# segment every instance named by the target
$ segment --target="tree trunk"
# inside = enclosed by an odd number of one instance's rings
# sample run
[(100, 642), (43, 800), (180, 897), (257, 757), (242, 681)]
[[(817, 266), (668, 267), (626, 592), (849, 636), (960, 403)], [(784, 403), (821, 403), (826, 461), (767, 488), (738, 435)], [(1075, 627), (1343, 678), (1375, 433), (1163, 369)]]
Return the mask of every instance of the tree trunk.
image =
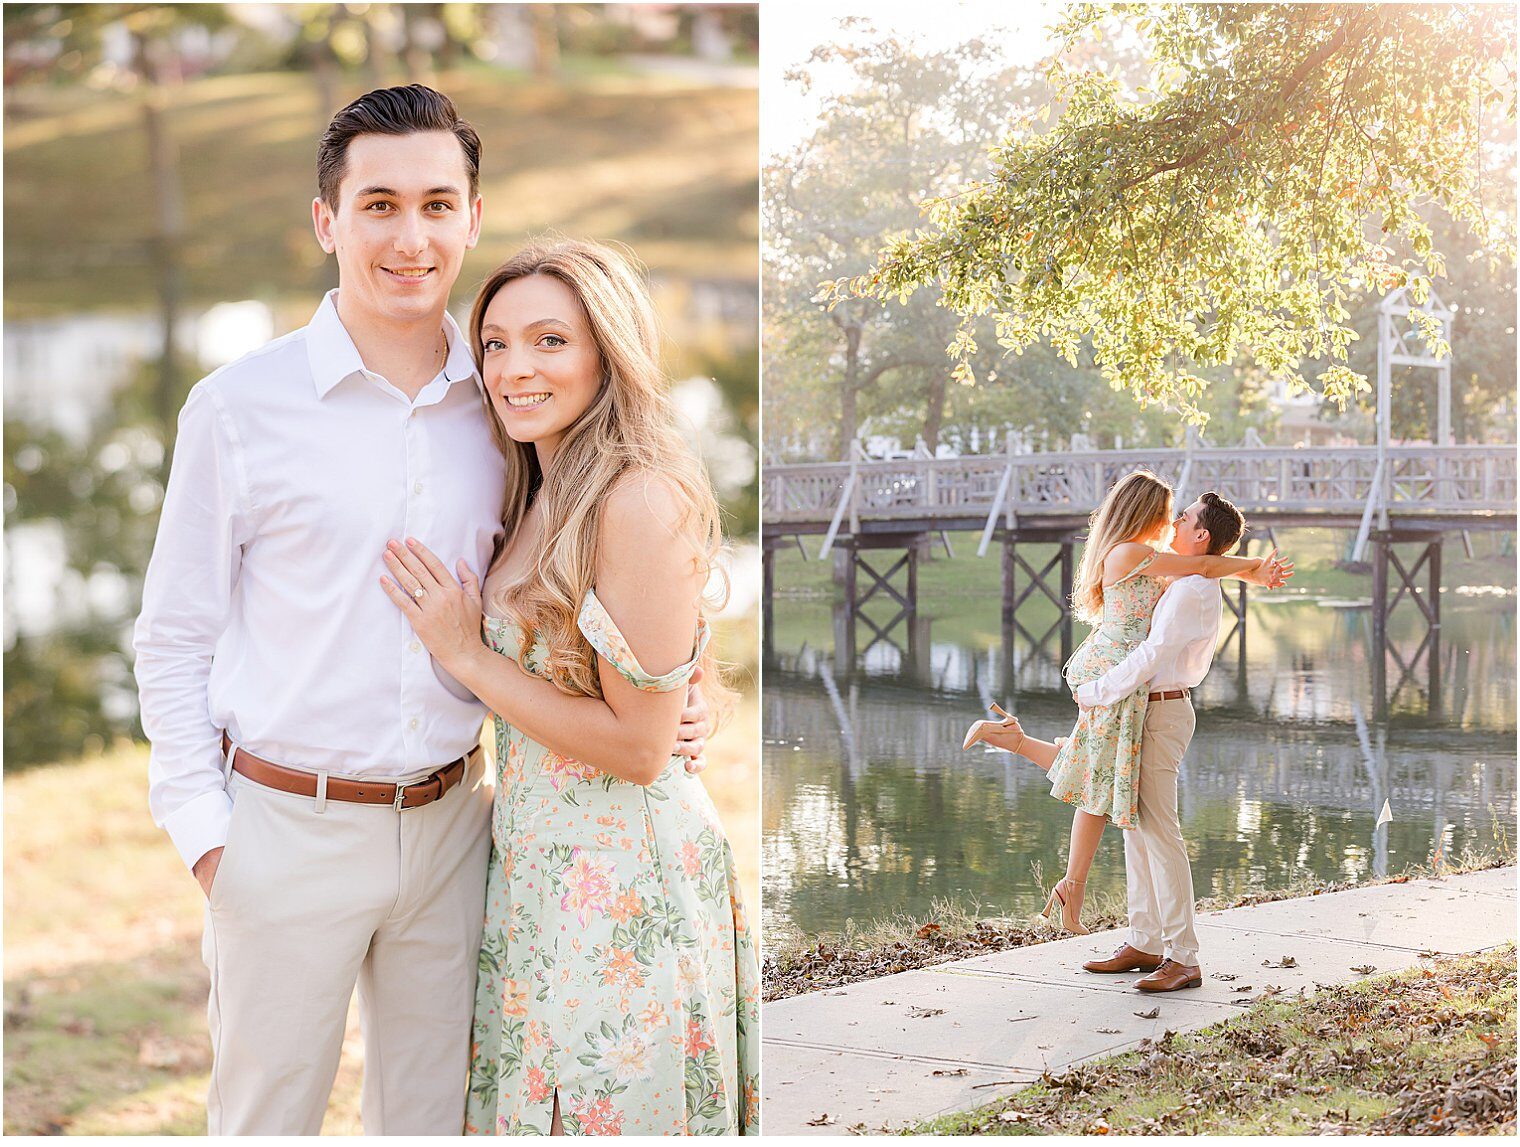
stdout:
[(159, 78), (153, 47), (143, 35), (134, 35), (134, 62), (142, 87), (142, 109), (155, 207), (153, 228), (148, 244), (161, 313), (162, 331), (158, 378), (154, 390), (153, 409), (160, 427), (164, 447), (161, 476), (166, 482), (181, 399), (178, 382), (177, 331), (182, 300), (182, 277), (179, 261), (184, 225), (176, 149), (164, 115), (168, 95)]
[(326, 38), (311, 43), (309, 50), (310, 65), (317, 92), (319, 131), (324, 133), (334, 114), (343, 106), (339, 102), (339, 64)]
[(560, 64), (560, 43), (557, 13), (553, 5), (537, 4), (530, 7), (533, 38), (533, 70), (535, 75), (548, 76), (558, 72)]
[(414, 5), (404, 4), (400, 6), (404, 36), (402, 55), (409, 83), (420, 83), (436, 87), (437, 83), (431, 51), (422, 43), (418, 22), (421, 17)]
[(438, 70), (445, 73), (451, 72), (457, 68), (466, 46), (465, 38), (457, 35), (441, 5), (437, 15), (443, 33), (441, 42), (438, 48), (436, 62)]
[(937, 371), (932, 374), (927, 396), (927, 410), (922, 432), (923, 440), (931, 453), (936, 453), (940, 433), (942, 428), (947, 397), (947, 374), (941, 371)]
[(857, 396), (860, 383), (860, 349), (862, 330), (858, 323), (851, 322), (845, 329), (846, 340), (844, 385), (842, 395), (841, 417), (839, 429), (838, 455), (841, 460), (848, 460), (851, 445), (857, 434)]
[(361, 71), (368, 90), (375, 90), (386, 86), (386, 52), (380, 31), (375, 24), (373, 11), (366, 11), (353, 17), (359, 21), (363, 34), (365, 53)]

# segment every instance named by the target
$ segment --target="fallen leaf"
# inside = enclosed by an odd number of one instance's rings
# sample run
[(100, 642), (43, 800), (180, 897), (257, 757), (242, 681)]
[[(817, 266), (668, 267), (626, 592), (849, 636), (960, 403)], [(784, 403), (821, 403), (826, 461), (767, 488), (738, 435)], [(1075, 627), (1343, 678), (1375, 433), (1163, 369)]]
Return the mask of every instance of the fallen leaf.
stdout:
[(1238, 978), (1236, 974), (1213, 973), (1210, 977), (1224, 981), (1232, 981)]
[(1231, 991), (1240, 993), (1253, 991), (1253, 986), (1248, 984), (1246, 985), (1236, 986), (1231, 988)]
[(998, 1121), (1005, 1123), (1011, 1123), (1025, 1121), (1032, 1117), (1023, 1112), (1010, 1110), (1006, 1110), (998, 1114)]
[(1297, 967), (1296, 957), (1288, 956), (1282, 956), (1278, 962), (1274, 963), (1264, 960), (1261, 966), (1273, 968), (1293, 968)]
[(815, 1119), (807, 1121), (807, 1126), (829, 1126), (837, 1123), (836, 1118), (825, 1113)]
[(935, 1070), (930, 1074), (935, 1077), (952, 1077), (965, 1076), (969, 1073), (967, 1068), (959, 1068), (957, 1069), (943, 1069)]
[(1349, 969), (1354, 972), (1363, 975), (1371, 974), (1377, 970), (1375, 966), (1370, 964), (1353, 966)]
[(1386, 798), (1375, 825), (1375, 828), (1391, 822), (1393, 818), (1389, 801)]
[(1142, 1019), (1154, 1019), (1160, 1016), (1160, 1008), (1158, 1006), (1145, 1012), (1135, 1012), (1133, 1014)]
[(1100, 1028), (1096, 1031), (1101, 1034), (1120, 1034), (1120, 1029)]
[(909, 1013), (909, 1018), (928, 1018), (944, 1014), (946, 1009), (940, 1008), (926, 1008), (915, 1006), (910, 1006)]
[(1496, 1046), (1504, 1038), (1498, 1033), (1479, 1033), (1479, 1037), (1487, 1046), (1492, 1047)]
[(938, 935), (942, 930), (941, 924), (936, 923), (926, 923), (916, 931), (916, 937), (921, 940), (931, 938)]

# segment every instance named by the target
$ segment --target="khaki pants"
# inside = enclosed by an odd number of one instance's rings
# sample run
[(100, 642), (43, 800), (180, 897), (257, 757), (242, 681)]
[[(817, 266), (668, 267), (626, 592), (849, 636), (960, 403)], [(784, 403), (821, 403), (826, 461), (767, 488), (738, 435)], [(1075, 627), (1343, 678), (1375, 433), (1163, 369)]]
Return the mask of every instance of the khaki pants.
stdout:
[(234, 802), (229, 837), (208, 900), (203, 955), (212, 976), (208, 1015), (214, 1059), (207, 1102), (210, 1134), (318, 1134), (339, 1062), (349, 1002), (357, 982), (365, 1050), (362, 1117), (366, 1134), (461, 1134), (477, 962), (483, 922), (492, 789), (483, 785), (484, 755), (473, 753), (464, 780), (439, 801), (407, 811), (281, 793), (232, 772), (227, 785)]
[(1192, 967), (1198, 963), (1198, 941), (1195, 929), (1194, 898), (1189, 861), (1180, 828), (1177, 793), (1179, 766), (1195, 731), (1195, 715), (1188, 698), (1149, 702), (1144, 723), (1138, 799), (1139, 826), (1124, 832), (1130, 930), (1129, 945)]

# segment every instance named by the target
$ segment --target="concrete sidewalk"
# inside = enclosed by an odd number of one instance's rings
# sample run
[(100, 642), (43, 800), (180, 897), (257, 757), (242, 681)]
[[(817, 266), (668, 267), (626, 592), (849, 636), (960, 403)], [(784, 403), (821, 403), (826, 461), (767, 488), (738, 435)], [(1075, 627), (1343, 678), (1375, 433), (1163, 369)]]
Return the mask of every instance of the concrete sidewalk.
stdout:
[(1237, 1014), (1275, 988), (1286, 994), (1344, 982), (1415, 966), (1423, 953), (1466, 954), (1516, 940), (1516, 867), (1437, 879), (1421, 879), (1202, 914), (1199, 921), (1204, 987), (1153, 997), (1131, 987), (1139, 975), (1097, 976), (1080, 969), (1094, 955), (1107, 956), (1123, 942), (1122, 930), (1075, 937), (912, 971), (767, 1004), (763, 1010), (763, 1115), (766, 1134), (843, 1134), (861, 1124), (866, 1132), (982, 1105), (1050, 1071), (1134, 1047), (1144, 1038), (1205, 1027)]

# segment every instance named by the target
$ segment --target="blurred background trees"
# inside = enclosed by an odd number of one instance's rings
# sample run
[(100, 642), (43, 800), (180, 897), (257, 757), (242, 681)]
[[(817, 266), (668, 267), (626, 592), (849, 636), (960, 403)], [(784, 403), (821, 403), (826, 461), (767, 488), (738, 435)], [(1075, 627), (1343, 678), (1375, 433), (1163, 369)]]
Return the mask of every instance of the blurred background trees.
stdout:
[[(702, 444), (740, 551), (757, 528), (757, 90), (758, 14), (752, 5), (445, 4), (9, 4), (4, 7), (5, 227), (5, 760), (8, 770), (97, 750), (138, 730), (128, 642), (171, 454), (176, 415), (190, 386), (211, 369), (306, 321), (337, 275), (309, 232), (316, 140), (335, 110), (367, 89), (421, 81), (445, 90), (482, 135), (486, 227), (450, 302), (457, 318), (466, 312), (476, 284), (527, 236), (547, 232), (624, 242), (646, 263), (667, 330), (676, 397)], [(741, 572), (737, 609), (754, 608)]]

